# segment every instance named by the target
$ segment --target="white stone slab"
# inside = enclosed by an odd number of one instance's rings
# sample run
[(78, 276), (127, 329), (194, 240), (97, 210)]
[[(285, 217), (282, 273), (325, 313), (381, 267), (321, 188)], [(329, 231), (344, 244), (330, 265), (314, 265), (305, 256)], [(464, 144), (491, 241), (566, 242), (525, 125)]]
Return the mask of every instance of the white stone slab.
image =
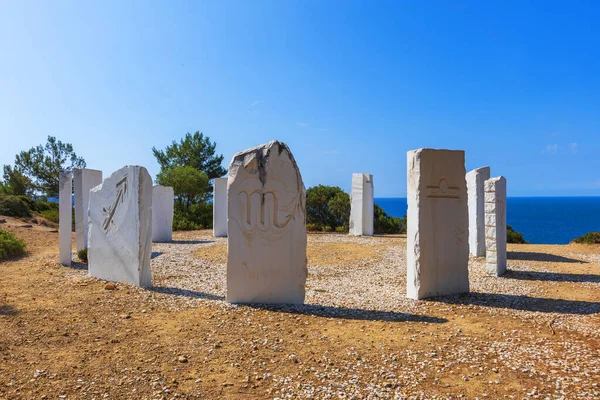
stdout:
[(228, 178), (217, 178), (214, 180), (213, 201), (213, 236), (218, 237), (227, 237), (227, 186)]
[(486, 245), (485, 244), (485, 227), (484, 216), (485, 212), (484, 189), (484, 184), (486, 180), (490, 178), (490, 167), (486, 166), (472, 170), (466, 174), (467, 189), (468, 197), (469, 227), (469, 248), (470, 254), (476, 257), (481, 257), (485, 256)]
[(419, 149), (407, 152), (407, 198), (408, 202), (407, 227), (407, 297), (415, 299), (465, 292), (469, 292), (468, 263), (469, 258), (468, 241), (468, 217), (464, 151)]
[(235, 154), (229, 167), (228, 190), (228, 250), (227, 273), (227, 301), (233, 303), (280, 303), (303, 304), (305, 296), (305, 285), (307, 276), (305, 194), (305, 190), (299, 169), (289, 149), (284, 143), (273, 141), (266, 144)]
[(59, 176), (59, 258), (61, 265), (70, 266), (72, 261), (72, 179), (73, 175), (71, 171), (60, 171)]
[(507, 252), (506, 201), (507, 192), (506, 187), (506, 179), (502, 176), (489, 179), (485, 181), (485, 195), (486, 199), (485, 208), (486, 260), (486, 269), (490, 275), (500, 276), (505, 273), (507, 268)]
[(172, 229), (174, 213), (174, 191), (172, 187), (157, 185), (153, 187), (152, 202), (152, 242), (168, 242), (172, 241)]
[(349, 226), (349, 235), (355, 235), (372, 236), (374, 228), (374, 197), (373, 176), (369, 174), (355, 173), (352, 175), (351, 202), (351, 212)]
[(106, 280), (146, 287), (151, 286), (151, 277), (150, 262), (152, 247), (152, 180), (146, 168), (138, 166), (125, 166), (112, 174), (100, 185), (90, 190), (89, 211), (88, 270), (90, 275)]
[(74, 177), (73, 181), (74, 189), (75, 226), (76, 234), (76, 252), (87, 248), (88, 232), (88, 214), (89, 192), (91, 189), (102, 183), (102, 171), (90, 169), (73, 169)]

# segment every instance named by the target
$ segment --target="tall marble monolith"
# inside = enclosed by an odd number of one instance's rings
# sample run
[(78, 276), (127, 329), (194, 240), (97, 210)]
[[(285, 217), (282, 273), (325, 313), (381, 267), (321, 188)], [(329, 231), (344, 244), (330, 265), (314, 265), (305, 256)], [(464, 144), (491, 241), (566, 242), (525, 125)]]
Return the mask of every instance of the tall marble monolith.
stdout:
[(373, 176), (369, 174), (357, 173), (352, 174), (351, 203), (351, 212), (349, 226), (349, 231), (350, 235), (355, 235), (372, 236), (374, 228), (374, 197)]
[(468, 263), (469, 258), (467, 194), (465, 176), (465, 156), (463, 151), (424, 149), (419, 149), (407, 152), (407, 199), (408, 203), (407, 226), (407, 297), (415, 299), (469, 292)]
[(305, 189), (299, 169), (287, 145), (276, 140), (266, 144), (235, 154), (230, 164), (227, 195), (228, 209), (227, 301), (231, 303), (281, 303), (300, 304), (304, 303), (307, 272), (306, 248), (307, 244), (305, 205)]
[(153, 187), (152, 196), (152, 242), (168, 242), (172, 241), (172, 231), (174, 212), (174, 192), (173, 187), (157, 185)]
[(486, 247), (486, 269), (489, 274), (497, 276), (503, 275), (506, 271), (507, 267), (507, 244), (506, 201), (507, 192), (506, 185), (506, 179), (501, 176), (485, 180), (485, 225)]
[(486, 245), (485, 234), (485, 224), (484, 219), (485, 215), (484, 196), (484, 184), (486, 180), (490, 178), (490, 167), (486, 166), (472, 170), (466, 174), (467, 189), (468, 197), (469, 229), (469, 248), (470, 254), (476, 257), (481, 257), (485, 256)]
[(76, 241), (76, 250), (79, 251), (87, 248), (88, 234), (88, 217), (89, 191), (93, 188), (102, 183), (102, 171), (82, 168), (82, 169), (77, 168), (73, 170), (74, 174), (73, 184), (74, 197)]
[(59, 260), (62, 265), (70, 266), (72, 262), (72, 179), (73, 175), (72, 171), (62, 170), (59, 174)]
[(151, 275), (150, 262), (152, 247), (152, 180), (147, 170), (140, 166), (126, 166), (113, 173), (100, 184), (90, 191), (89, 209), (88, 274), (106, 280), (146, 287), (151, 286)]
[(227, 237), (227, 190), (228, 178), (217, 178), (214, 180), (213, 201), (213, 236), (218, 237)]

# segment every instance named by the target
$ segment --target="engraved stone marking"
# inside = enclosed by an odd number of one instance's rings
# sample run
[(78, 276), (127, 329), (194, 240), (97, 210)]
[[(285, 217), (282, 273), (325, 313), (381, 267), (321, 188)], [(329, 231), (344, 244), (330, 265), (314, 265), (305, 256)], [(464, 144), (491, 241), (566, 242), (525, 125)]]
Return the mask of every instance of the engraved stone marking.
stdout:
[(126, 175), (116, 184), (117, 192), (115, 200), (113, 204), (107, 208), (103, 207), (102, 209), (106, 216), (103, 223), (103, 229), (106, 233), (109, 231), (116, 211), (119, 204), (123, 203), (124, 197), (127, 193), (127, 175)]
[(447, 177), (442, 177), (439, 181), (437, 185), (433, 184), (427, 186), (428, 192), (427, 198), (441, 198), (456, 199), (460, 199), (460, 196), (458, 194), (460, 187), (455, 185), (449, 185)]

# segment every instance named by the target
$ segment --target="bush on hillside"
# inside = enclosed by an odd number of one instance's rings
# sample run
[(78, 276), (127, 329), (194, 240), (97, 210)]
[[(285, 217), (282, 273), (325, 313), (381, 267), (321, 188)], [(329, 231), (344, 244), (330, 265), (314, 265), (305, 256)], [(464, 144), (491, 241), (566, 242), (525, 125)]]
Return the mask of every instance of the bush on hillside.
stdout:
[(600, 232), (590, 232), (578, 237), (573, 240), (572, 242), (576, 243), (591, 244), (600, 244)]
[(19, 256), (24, 254), (26, 246), (24, 241), (15, 237), (12, 233), (0, 229), (0, 260), (6, 259)]
[(25, 199), (30, 200), (24, 196), (17, 196), (7, 195), (9, 196), (0, 195), (0, 215), (17, 217), (21, 218), (30, 217), (31, 215), (31, 210), (28, 203)]
[(55, 223), (59, 223), (59, 213), (58, 209), (51, 209), (43, 211), (40, 212), (41, 216), (48, 220), (53, 222)]
[(529, 244), (528, 243), (523, 237), (522, 233), (514, 231), (514, 229), (509, 225), (507, 225), (507, 243), (525, 244)]
[(379, 234), (385, 234), (406, 233), (406, 215), (402, 218), (393, 217), (388, 215), (381, 207), (375, 204), (374, 207), (374, 233)]

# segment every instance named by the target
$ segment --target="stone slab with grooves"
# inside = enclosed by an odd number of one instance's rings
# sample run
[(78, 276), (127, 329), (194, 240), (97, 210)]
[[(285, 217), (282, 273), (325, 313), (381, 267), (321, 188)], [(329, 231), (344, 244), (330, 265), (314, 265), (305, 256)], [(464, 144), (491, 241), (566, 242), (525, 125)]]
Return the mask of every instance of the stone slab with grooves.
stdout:
[(300, 304), (304, 303), (307, 272), (306, 247), (307, 243), (305, 205), (305, 188), (297, 165), (289, 149), (284, 143), (273, 141), (266, 144), (235, 154), (229, 167), (228, 194), (228, 245), (227, 268), (227, 301), (231, 303), (281, 303)]
[(151, 286), (151, 278), (150, 262), (152, 247), (152, 180), (145, 167), (135, 166), (126, 166), (111, 174), (99, 185), (90, 191), (89, 210), (88, 269), (90, 275), (102, 279), (145, 287)]
[(408, 204), (407, 225), (407, 297), (414, 299), (468, 292), (469, 288), (468, 263), (469, 259), (467, 194), (465, 175), (465, 158), (464, 151), (425, 149), (419, 149), (407, 152), (407, 200)]

